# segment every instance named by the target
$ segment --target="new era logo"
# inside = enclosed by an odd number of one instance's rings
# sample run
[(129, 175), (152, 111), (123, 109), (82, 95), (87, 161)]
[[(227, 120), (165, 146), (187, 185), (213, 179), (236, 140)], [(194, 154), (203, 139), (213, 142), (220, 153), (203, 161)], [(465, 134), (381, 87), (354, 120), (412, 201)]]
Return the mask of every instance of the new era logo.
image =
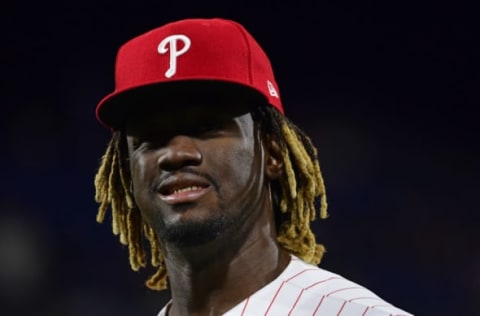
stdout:
[(279, 96), (276, 89), (275, 88), (271, 81), (267, 80), (267, 84), (268, 90), (270, 95), (274, 97), (279, 98)]

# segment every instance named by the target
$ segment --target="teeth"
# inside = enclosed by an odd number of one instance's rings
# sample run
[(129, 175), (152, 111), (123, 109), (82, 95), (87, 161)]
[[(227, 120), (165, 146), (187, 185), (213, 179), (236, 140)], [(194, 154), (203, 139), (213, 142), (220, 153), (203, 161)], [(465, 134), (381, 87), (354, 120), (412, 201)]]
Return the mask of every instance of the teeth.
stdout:
[(201, 187), (197, 186), (188, 186), (190, 187), (180, 188), (182, 189), (177, 189), (173, 191), (173, 194), (189, 191), (201, 189)]

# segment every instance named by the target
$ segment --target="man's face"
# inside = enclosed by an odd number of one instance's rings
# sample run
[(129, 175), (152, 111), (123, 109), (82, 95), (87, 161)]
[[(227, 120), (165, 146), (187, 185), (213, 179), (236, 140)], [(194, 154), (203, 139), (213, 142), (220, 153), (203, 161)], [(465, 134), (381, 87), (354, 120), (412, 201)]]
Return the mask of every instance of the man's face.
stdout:
[(127, 140), (135, 200), (145, 219), (155, 230), (163, 243), (173, 243), (179, 246), (192, 246), (216, 239), (228, 231), (232, 232), (254, 224), (269, 196), (264, 177), (264, 154), (259, 131), (250, 114), (236, 111), (228, 104), (215, 106), (215, 110), (207, 110), (204, 103), (198, 104), (181, 105), (171, 104), (172, 111), (161, 115), (153, 111), (146, 115), (130, 116), (127, 126)]

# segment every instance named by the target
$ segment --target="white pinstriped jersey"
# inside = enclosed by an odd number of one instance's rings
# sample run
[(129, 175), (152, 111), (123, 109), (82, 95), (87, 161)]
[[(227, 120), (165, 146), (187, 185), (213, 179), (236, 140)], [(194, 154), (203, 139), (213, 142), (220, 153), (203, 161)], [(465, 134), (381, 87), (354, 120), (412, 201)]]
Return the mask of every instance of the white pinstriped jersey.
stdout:
[[(257, 316), (261, 315), (278, 316), (285, 316), (290, 315), (299, 316), (412, 316), (412, 314), (400, 309), (385, 301), (371, 291), (339, 275), (309, 264), (292, 255), (292, 260), (285, 270), (274, 280), (224, 314), (224, 316)], [(166, 316), (168, 305), (159, 312), (158, 316)]]

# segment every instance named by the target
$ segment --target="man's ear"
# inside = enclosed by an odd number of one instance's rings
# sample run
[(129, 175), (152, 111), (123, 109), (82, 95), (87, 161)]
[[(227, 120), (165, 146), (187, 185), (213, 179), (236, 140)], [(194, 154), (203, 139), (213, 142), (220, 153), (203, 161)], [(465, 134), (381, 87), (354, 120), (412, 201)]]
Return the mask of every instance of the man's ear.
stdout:
[(265, 169), (266, 175), (268, 179), (273, 180), (279, 179), (283, 172), (283, 161), (282, 152), (278, 140), (270, 134), (266, 134), (264, 138), (265, 152), (265, 161), (266, 159)]

